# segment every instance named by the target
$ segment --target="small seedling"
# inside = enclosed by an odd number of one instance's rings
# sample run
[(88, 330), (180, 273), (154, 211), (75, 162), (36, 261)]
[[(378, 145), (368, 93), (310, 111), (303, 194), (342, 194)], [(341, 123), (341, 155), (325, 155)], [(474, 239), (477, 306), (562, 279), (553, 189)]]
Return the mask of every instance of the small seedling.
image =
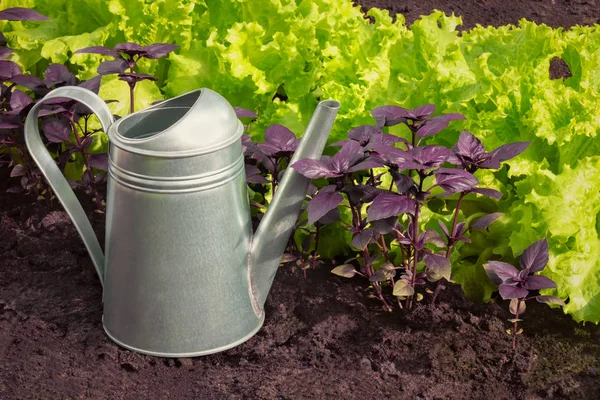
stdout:
[(507, 331), (512, 335), (512, 348), (516, 349), (516, 337), (524, 331), (518, 328), (518, 323), (523, 320), (519, 318), (526, 311), (526, 300), (534, 298), (540, 303), (557, 304), (562, 306), (566, 305), (560, 298), (553, 296), (539, 295), (538, 290), (557, 288), (556, 284), (550, 278), (536, 274), (544, 269), (549, 259), (548, 243), (546, 239), (542, 239), (529, 246), (520, 257), (521, 271), (509, 264), (499, 261), (491, 261), (484, 265), (485, 270), (492, 282), (499, 286), (499, 292), (501, 297), (506, 300), (510, 300), (509, 311), (515, 317), (509, 320), (513, 324), (513, 328)]

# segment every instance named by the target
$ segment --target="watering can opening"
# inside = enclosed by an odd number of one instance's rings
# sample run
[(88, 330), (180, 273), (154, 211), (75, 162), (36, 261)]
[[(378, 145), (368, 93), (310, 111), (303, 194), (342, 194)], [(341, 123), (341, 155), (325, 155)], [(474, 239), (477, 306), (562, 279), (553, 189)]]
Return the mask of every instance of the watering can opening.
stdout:
[(197, 90), (186, 94), (157, 104), (149, 108), (124, 117), (119, 123), (118, 136), (133, 141), (147, 139), (152, 137), (169, 129), (188, 114), (202, 94), (202, 90)]

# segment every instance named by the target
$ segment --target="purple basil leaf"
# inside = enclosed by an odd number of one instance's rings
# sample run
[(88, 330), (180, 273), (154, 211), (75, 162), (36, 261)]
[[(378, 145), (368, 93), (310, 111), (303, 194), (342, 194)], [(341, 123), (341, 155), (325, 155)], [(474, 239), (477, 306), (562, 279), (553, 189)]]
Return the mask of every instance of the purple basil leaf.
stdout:
[(62, 119), (56, 119), (54, 118), (43, 121), (43, 130), (46, 137), (50, 142), (55, 143), (61, 143), (69, 140), (71, 131), (71, 127), (69, 123)]
[(69, 111), (65, 108), (61, 106), (56, 106), (58, 107), (46, 108), (41, 110), (39, 114), (39, 117), (54, 115), (66, 112), (68, 112)]
[(424, 243), (431, 243), (437, 246), (438, 247), (446, 247), (446, 243), (439, 233), (433, 229), (429, 228), (422, 234)]
[(479, 218), (471, 222), (470, 227), (470, 228), (480, 230), (486, 229), (489, 226), (499, 218), (505, 214), (502, 213), (492, 213)]
[(502, 193), (494, 189), (488, 188), (474, 188), (470, 190), (471, 192), (476, 193), (490, 197), (498, 200), (502, 198)]
[(332, 166), (333, 170), (342, 174), (349, 172), (351, 167), (356, 164), (364, 158), (364, 150), (357, 141), (348, 141), (331, 159)]
[(558, 297), (554, 296), (548, 296), (538, 295), (540, 296), (536, 296), (536, 300), (541, 303), (553, 304), (557, 304), (562, 306), (566, 306), (565, 302)]
[(526, 297), (528, 294), (528, 290), (524, 288), (516, 286), (505, 284), (499, 284), (499, 290), (500, 296), (504, 299), (510, 299), (517, 298), (517, 299)]
[(338, 206), (343, 201), (343, 197), (340, 193), (334, 192), (320, 192), (316, 195), (309, 201), (307, 209), (308, 213), (308, 223), (313, 224), (325, 215), (330, 211)]
[(401, 214), (414, 212), (415, 204), (414, 200), (407, 198), (407, 197), (392, 193), (382, 193), (374, 199), (372, 204), (368, 207), (368, 221), (371, 221), (388, 218), (393, 216), (397, 216)]
[(449, 279), (451, 275), (451, 266), (449, 260), (445, 257), (435, 254), (426, 254), (423, 259), (424, 263), (427, 267), (427, 272), (429, 277), (431, 281), (435, 281), (439, 280), (443, 278)]
[(450, 234), (448, 229), (446, 225), (442, 220), (438, 220), (438, 224), (440, 227), (444, 235), (448, 238), (450, 237)]
[(428, 118), (435, 112), (435, 108), (436, 108), (434, 104), (426, 104), (424, 105), (416, 108), (409, 113), (412, 118), (410, 119), (419, 120), (417, 121), (423, 120)]
[(457, 224), (455, 230), (455, 238), (460, 238), (464, 233), (466, 229), (466, 225), (465, 222), (461, 222)]
[(10, 81), (14, 83), (35, 91), (41, 88), (45, 88), (47, 87), (44, 81), (34, 76), (26, 75), (15, 75), (10, 78)]
[(258, 118), (257, 114), (249, 110), (239, 107), (234, 107), (234, 110), (236, 114), (237, 118)]
[(436, 185), (442, 188), (444, 191), (452, 193), (469, 191), (480, 182), (471, 173), (458, 169), (441, 168), (435, 172), (436, 181)]
[(394, 180), (395, 185), (399, 193), (404, 194), (408, 192), (412, 188), (416, 185), (414, 181), (411, 177), (402, 174), (396, 171), (391, 171), (391, 174)]
[(118, 75), (119, 79), (128, 83), (134, 83), (145, 80), (157, 81), (157, 78), (153, 76), (148, 74), (134, 73), (119, 73)]
[(99, 65), (97, 70), (98, 74), (102, 75), (117, 74), (123, 73), (127, 70), (128, 66), (127, 62), (121, 59), (117, 59), (113, 60), (105, 61)]
[(483, 161), (479, 162), (477, 166), (480, 168), (489, 169), (499, 169), (501, 165), (499, 160), (495, 158), (493, 158), (493, 154), (491, 153), (485, 153)]
[(395, 227), (397, 224), (397, 217), (396, 216), (385, 219), (371, 221), (370, 224), (371, 227), (381, 234), (387, 234), (393, 232)]
[(115, 46), (114, 50), (118, 52), (123, 52), (131, 56), (132, 55), (141, 54), (145, 55), (147, 51), (143, 47), (136, 43), (130, 42), (125, 42), (127, 43), (122, 43)]
[[(284, 151), (291, 152), (295, 151), (299, 143), (299, 139), (295, 136), (293, 132), (286, 127), (282, 125), (278, 124), (274, 124), (267, 127), (264, 136), (266, 143), (274, 146), (274, 148), (279, 149), (276, 151)], [(268, 155), (272, 154), (265, 153), (264, 153)]]
[(144, 58), (155, 59), (162, 58), (179, 47), (180, 46), (172, 44), (164, 43), (156, 43), (143, 47), (143, 50), (145, 50)]
[(52, 63), (46, 70), (44, 74), (44, 78), (52, 84), (50, 86), (58, 84), (63, 84), (67, 85), (72, 86), (76, 84), (76, 78), (68, 69), (65, 65), (56, 63)]
[(80, 49), (74, 52), (74, 54), (82, 53), (95, 54), (106, 55), (121, 59), (122, 58), (118, 51), (116, 51), (112, 49), (101, 46), (90, 46), (92, 47), (88, 47)]
[(511, 280), (518, 277), (519, 271), (513, 266), (507, 263), (499, 261), (490, 261), (486, 264), (483, 265), (484, 269), (491, 281), (497, 285)]
[(516, 142), (507, 144), (501, 146), (491, 152), (492, 158), (497, 160), (501, 162), (506, 161), (515, 157), (520, 154), (527, 149), (530, 143), (528, 142)]
[(364, 250), (370, 242), (376, 238), (377, 232), (372, 229), (368, 228), (361, 231), (354, 235), (351, 242), (352, 246), (360, 250)]
[(98, 94), (100, 88), (101, 80), (101, 76), (99, 75), (80, 83), (78, 86), (89, 90), (97, 94)]
[(374, 135), (381, 134), (381, 128), (376, 126), (368, 125), (363, 125), (352, 129), (348, 133), (348, 137), (356, 141), (361, 142), (361, 144), (364, 144), (370, 140)]
[(9, 8), (0, 11), (0, 20), (19, 21), (44, 21), (49, 20), (49, 18), (31, 9), (27, 8), (17, 7)]
[(449, 113), (445, 114), (442, 114), (438, 116), (432, 118), (427, 121), (427, 123), (434, 121), (436, 122), (440, 121), (441, 122), (449, 122), (455, 120), (466, 120), (466, 118), (464, 115), (457, 113)]
[(382, 106), (376, 108), (371, 111), (372, 116), (374, 117), (376, 121), (378, 126), (392, 126), (406, 121), (408, 116), (407, 114), (408, 112), (407, 110), (398, 106)]
[(31, 104), (32, 102), (31, 98), (27, 94), (20, 90), (16, 89), (11, 94), (10, 102), (10, 106), (12, 110), (20, 110)]
[(549, 278), (544, 276), (538, 275), (534, 275), (527, 277), (523, 285), (526, 289), (531, 290), (539, 290), (544, 289), (557, 288), (556, 283)]
[(442, 146), (432, 145), (429, 145), (421, 147), (416, 147), (410, 150), (410, 153), (413, 155), (414, 161), (419, 162), (418, 163), (431, 168), (435, 168), (441, 166), (448, 158), (451, 154), (450, 150)]
[(432, 136), (438, 133), (447, 127), (450, 123), (443, 121), (436, 121), (432, 119), (423, 124), (416, 130), (415, 134), (420, 138)]
[(375, 168), (379, 168), (383, 166), (383, 164), (375, 159), (371, 158), (368, 158), (368, 159), (353, 166), (349, 169), (350, 172), (354, 172)]
[(462, 131), (460, 134), (459, 140), (454, 150), (458, 155), (470, 158), (472, 160), (477, 160), (485, 154), (485, 150), (483, 145), (480, 140), (471, 133), (467, 131)]
[(107, 153), (104, 153), (100, 154), (93, 154), (89, 155), (87, 159), (90, 166), (99, 169), (106, 171), (108, 170), (108, 155)]
[(0, 60), (0, 80), (5, 81), (10, 79), (15, 76), (22, 75), (22, 71), (19, 65), (12, 61), (4, 60)]
[(330, 144), (329, 146), (340, 147), (341, 147), (349, 141), (350, 140), (342, 140)]
[(292, 168), (302, 175), (311, 179), (316, 179), (326, 177), (335, 177), (341, 175), (335, 173), (331, 170), (330, 166), (324, 162), (320, 160), (306, 159), (302, 159), (297, 161), (291, 165)]
[(338, 221), (340, 221), (341, 217), (339, 208), (335, 208), (331, 210), (324, 216), (317, 221), (319, 223), (325, 225)]
[(4, 60), (10, 56), (13, 52), (14, 51), (5, 46), (0, 46), (0, 60)]
[(13, 129), (20, 128), (22, 125), (15, 122), (4, 121), (0, 121), (0, 129)]
[(246, 164), (245, 167), (246, 178), (247, 182), (253, 183), (266, 184), (270, 183), (262, 174), (260, 169), (254, 165)]
[(370, 140), (369, 143), (371, 144), (390, 145), (390, 146), (397, 142), (407, 143), (407, 140), (403, 138), (391, 134), (383, 133), (378, 133), (380, 134), (373, 135)]
[(520, 263), (523, 269), (530, 269), (531, 273), (538, 272), (544, 269), (549, 260), (549, 254), (548, 243), (545, 238), (536, 242), (527, 248), (522, 254), (520, 258)]
[(27, 174), (27, 170), (23, 165), (17, 164), (19, 165), (15, 165), (10, 174), (10, 177), (18, 177), (23, 176)]

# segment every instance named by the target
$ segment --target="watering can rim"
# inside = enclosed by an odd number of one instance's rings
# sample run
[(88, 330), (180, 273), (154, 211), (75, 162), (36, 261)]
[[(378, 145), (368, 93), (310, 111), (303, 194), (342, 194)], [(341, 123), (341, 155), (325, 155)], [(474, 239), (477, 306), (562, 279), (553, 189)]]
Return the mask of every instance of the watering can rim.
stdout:
[[(203, 99), (205, 93), (210, 92), (216, 95), (221, 96), (208, 88), (199, 88), (168, 99), (144, 109), (128, 115), (117, 120), (112, 124), (107, 133), (110, 143), (121, 149), (134, 154), (163, 158), (182, 158), (203, 155), (215, 152), (229, 146), (240, 139), (244, 130), (243, 125), (236, 115), (235, 119), (237, 127), (235, 132), (229, 138), (211, 146), (205, 146), (188, 150), (181, 150), (161, 151), (141, 148), (137, 146), (147, 143), (158, 140), (177, 129)], [(119, 126), (124, 122), (135, 116), (142, 114), (154, 112), (158, 110), (167, 110), (169, 109), (187, 109), (188, 111), (178, 120), (168, 127), (148, 137), (140, 138), (128, 138), (119, 133)], [(178, 99), (199, 92), (198, 96), (190, 106), (165, 106), (165, 105)], [(235, 114), (234, 108), (230, 106), (232, 111)]]

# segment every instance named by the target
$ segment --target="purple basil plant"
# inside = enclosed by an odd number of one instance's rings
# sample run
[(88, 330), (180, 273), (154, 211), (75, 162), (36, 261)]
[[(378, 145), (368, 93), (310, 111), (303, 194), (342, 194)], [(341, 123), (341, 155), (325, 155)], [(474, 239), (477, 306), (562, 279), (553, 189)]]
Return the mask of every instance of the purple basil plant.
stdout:
[(158, 79), (152, 75), (139, 73), (134, 70), (137, 64), (142, 58), (149, 59), (159, 59), (165, 57), (180, 46), (166, 43), (156, 43), (146, 46), (142, 46), (136, 43), (126, 42), (117, 45), (113, 48), (98, 46), (87, 47), (76, 51), (75, 53), (85, 53), (105, 55), (113, 57), (115, 60), (105, 61), (100, 64), (97, 71), (100, 75), (117, 74), (119, 79), (127, 83), (130, 89), (130, 112), (134, 113), (135, 88), (136, 84), (143, 80), (150, 80), (155, 81)]
[[(449, 280), (451, 276), (450, 254), (456, 243), (470, 241), (466, 235), (470, 229), (485, 229), (503, 214), (496, 213), (488, 215), (471, 222), (470, 226), (458, 221), (462, 199), (471, 192), (498, 199), (503, 195), (496, 190), (478, 187), (479, 181), (473, 174), (480, 168), (499, 168), (501, 162), (516, 156), (526, 149), (528, 143), (512, 143), (487, 153), (478, 139), (468, 132), (462, 132), (458, 142), (452, 149), (441, 146), (423, 144), (424, 139), (437, 134), (447, 127), (451, 121), (465, 119), (461, 114), (445, 114), (434, 116), (435, 106), (428, 104), (411, 110), (395, 106), (378, 107), (371, 112), (377, 124), (357, 127), (349, 131), (349, 139), (332, 144), (341, 147), (334, 156), (324, 156), (319, 160), (306, 159), (298, 161), (291, 166), (301, 174), (312, 179), (327, 179), (328, 184), (318, 190), (308, 201), (308, 223), (313, 223), (338, 207), (350, 209), (351, 221), (345, 222), (352, 235), (352, 246), (360, 251), (359, 269), (348, 263), (335, 268), (332, 272), (347, 277), (362, 275), (369, 279), (378, 298), (386, 310), (392, 309), (382, 290), (386, 284), (391, 286), (401, 308), (403, 299), (407, 308), (412, 307), (414, 298), (423, 299), (422, 295), (416, 293), (415, 287), (426, 285), (427, 281), (439, 283), (431, 298), (434, 302), (444, 279)], [(439, 219), (440, 232), (430, 229), (420, 230), (422, 211), (431, 199), (458, 194), (451, 228)], [(412, 134), (409, 140), (385, 133), (383, 128), (403, 123)], [(392, 186), (382, 187), (382, 176), (390, 173)], [(394, 245), (400, 250), (399, 261), (392, 257), (390, 249)]]
[(538, 290), (557, 288), (556, 284), (550, 278), (536, 274), (544, 269), (549, 260), (548, 243), (546, 239), (542, 239), (529, 246), (522, 254), (520, 258), (521, 271), (510, 264), (499, 261), (490, 261), (484, 265), (484, 269), (493, 283), (499, 286), (499, 293), (502, 298), (510, 301), (509, 310), (515, 317), (509, 320), (514, 326), (509, 332), (512, 336), (512, 348), (516, 349), (516, 336), (522, 333), (522, 329), (518, 329), (518, 322), (523, 321), (519, 317), (526, 311), (526, 300), (534, 298), (540, 303), (555, 304), (562, 306), (566, 305), (561, 299), (555, 296), (539, 295)]

